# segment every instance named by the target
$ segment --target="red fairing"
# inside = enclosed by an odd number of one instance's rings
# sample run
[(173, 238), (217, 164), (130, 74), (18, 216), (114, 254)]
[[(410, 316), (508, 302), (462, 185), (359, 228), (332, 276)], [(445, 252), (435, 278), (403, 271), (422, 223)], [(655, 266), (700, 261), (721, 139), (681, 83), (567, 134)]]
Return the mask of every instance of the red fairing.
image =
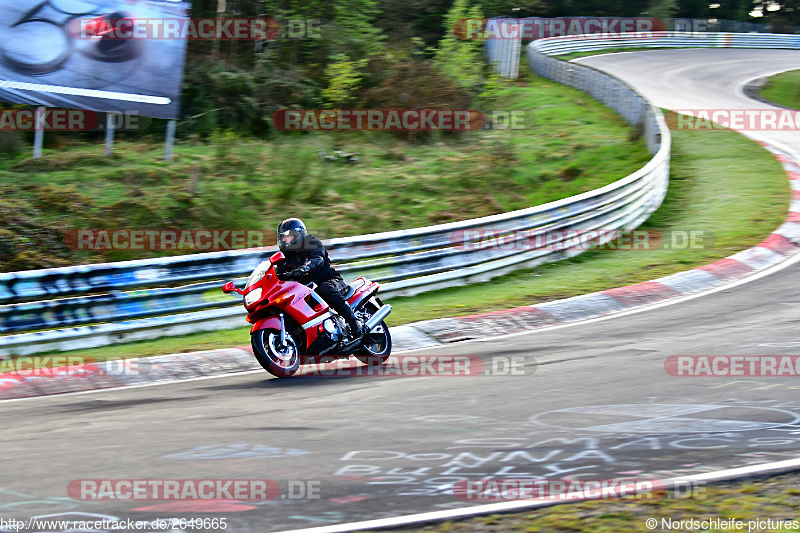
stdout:
[(258, 321), (252, 326), (251, 330), (251, 334), (258, 330), (263, 329), (280, 329), (280, 318), (276, 316), (269, 316)]
[[(248, 311), (248, 320), (254, 324), (251, 330), (251, 334), (257, 330), (269, 328), (280, 329), (280, 320), (275, 315), (279, 309), (287, 314), (301, 326), (329, 311), (328, 304), (308, 287), (300, 283), (292, 281), (280, 281), (275, 272), (275, 264), (272, 263), (263, 278), (244, 291), (244, 296), (261, 288), (261, 297), (250, 305), (245, 306)], [(318, 334), (316, 326), (306, 329), (306, 347), (310, 346)], [(277, 321), (277, 325), (274, 321), (268, 321), (270, 317)]]
[(359, 282), (364, 284), (356, 289), (353, 295), (349, 298), (347, 300), (349, 304), (353, 304), (357, 301), (361, 299), (363, 295), (372, 292), (377, 292), (380, 286), (380, 284), (376, 282), (372, 282), (363, 277), (359, 277), (354, 283), (357, 285)]
[[(281, 328), (280, 318), (277, 316), (269, 316), (257, 321), (252, 327), (250, 331), (251, 335), (256, 331), (262, 329), (271, 329), (280, 330)], [(306, 343), (305, 348), (308, 348), (316, 339), (318, 335), (318, 331), (316, 327), (311, 327), (306, 330)]]
[(261, 288), (261, 297), (250, 306), (245, 306), (249, 314), (250, 319), (255, 323), (266, 313), (272, 315), (278, 309), (282, 310), (295, 320), (301, 326), (310, 320), (314, 319), (328, 311), (328, 306), (323, 299), (318, 297), (312, 290), (301, 283), (293, 281), (281, 281), (275, 273), (275, 265), (270, 265), (269, 269), (261, 280), (252, 285), (245, 294)]

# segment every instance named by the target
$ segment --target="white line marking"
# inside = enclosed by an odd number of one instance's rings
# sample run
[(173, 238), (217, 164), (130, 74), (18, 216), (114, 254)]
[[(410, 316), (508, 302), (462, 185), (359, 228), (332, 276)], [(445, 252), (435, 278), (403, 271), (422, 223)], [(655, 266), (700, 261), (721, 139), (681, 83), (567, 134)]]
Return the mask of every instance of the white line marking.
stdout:
[[(424, 522), (446, 520), (469, 517), (475, 515), (550, 506), (570, 502), (593, 500), (598, 498), (586, 498), (582, 492), (566, 495), (565, 499), (534, 499), (503, 502), (457, 509), (416, 514), (397, 517), (293, 530), (285, 530), (279, 533), (340, 533), (359, 530), (401, 526)], [(716, 472), (693, 475), (665, 480), (664, 485), (668, 488), (682, 483), (704, 481), (718, 481), (760, 473), (797, 470), (800, 466), (800, 458), (783, 461), (724, 470)]]

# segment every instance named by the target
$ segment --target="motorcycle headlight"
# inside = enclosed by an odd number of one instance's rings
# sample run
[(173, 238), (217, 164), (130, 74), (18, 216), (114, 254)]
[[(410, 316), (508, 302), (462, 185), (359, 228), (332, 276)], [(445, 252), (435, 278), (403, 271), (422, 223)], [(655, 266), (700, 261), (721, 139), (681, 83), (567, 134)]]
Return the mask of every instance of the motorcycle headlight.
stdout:
[(332, 335), (338, 333), (338, 328), (337, 328), (334, 320), (330, 318), (328, 318), (323, 322), (323, 326), (326, 332), (327, 332)]
[(250, 306), (261, 298), (262, 290), (260, 287), (248, 293), (245, 297), (245, 305)]

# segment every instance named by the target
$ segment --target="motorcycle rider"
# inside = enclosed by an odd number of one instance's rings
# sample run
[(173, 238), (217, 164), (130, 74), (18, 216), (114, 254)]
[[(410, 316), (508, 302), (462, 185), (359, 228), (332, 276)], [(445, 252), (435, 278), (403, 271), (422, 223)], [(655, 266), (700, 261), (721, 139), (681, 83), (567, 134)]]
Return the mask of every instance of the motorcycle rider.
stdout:
[(317, 237), (308, 233), (305, 224), (298, 218), (290, 218), (283, 221), (277, 229), (278, 245), (286, 260), (277, 266), (276, 273), (281, 280), (292, 280), (304, 283), (313, 282), (317, 284), (316, 292), (347, 322), (351, 338), (355, 339), (363, 336), (363, 328), (344, 296), (349, 288), (339, 273), (332, 267), (325, 247)]

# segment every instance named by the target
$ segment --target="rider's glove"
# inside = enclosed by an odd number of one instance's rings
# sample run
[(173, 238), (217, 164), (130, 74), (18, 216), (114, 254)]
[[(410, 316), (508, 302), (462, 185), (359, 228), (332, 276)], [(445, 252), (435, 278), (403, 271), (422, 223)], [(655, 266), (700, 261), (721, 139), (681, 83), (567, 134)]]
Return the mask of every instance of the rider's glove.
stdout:
[(308, 270), (303, 270), (301, 266), (301, 268), (297, 268), (286, 273), (281, 276), (283, 278), (288, 280), (292, 280), (301, 278), (308, 274)]
[(283, 281), (287, 281), (292, 279), (294, 276), (295, 270), (289, 270), (282, 272), (278, 273), (278, 278)]

